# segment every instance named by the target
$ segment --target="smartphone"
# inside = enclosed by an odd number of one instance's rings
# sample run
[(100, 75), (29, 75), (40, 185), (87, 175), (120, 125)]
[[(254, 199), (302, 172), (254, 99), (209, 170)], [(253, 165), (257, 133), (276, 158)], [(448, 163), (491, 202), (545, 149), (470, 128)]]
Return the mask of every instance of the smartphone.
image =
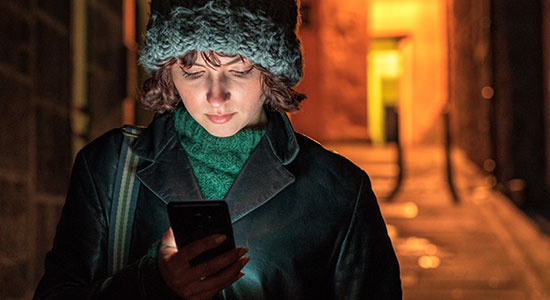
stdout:
[(189, 262), (193, 266), (202, 263), (230, 250), (235, 248), (232, 225), (227, 204), (225, 201), (217, 200), (204, 200), (202, 201), (170, 202), (168, 205), (168, 214), (178, 249), (194, 241), (213, 234), (223, 234), (228, 238), (219, 246), (209, 250), (199, 255)]

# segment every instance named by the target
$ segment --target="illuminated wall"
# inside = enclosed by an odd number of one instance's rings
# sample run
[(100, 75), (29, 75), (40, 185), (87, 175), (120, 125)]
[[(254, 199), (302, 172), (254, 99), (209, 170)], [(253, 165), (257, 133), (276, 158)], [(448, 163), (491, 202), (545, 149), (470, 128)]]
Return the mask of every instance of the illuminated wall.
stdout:
[[(400, 37), (398, 48), (401, 55), (402, 72), (399, 83), (398, 109), (399, 113), (401, 141), (405, 144), (411, 144), (432, 141), (437, 138), (436, 128), (440, 119), (440, 113), (445, 103), (447, 96), (447, 80), (445, 8), (445, 1), (441, 0), (369, 0), (368, 5), (368, 27), (370, 39)], [(368, 122), (370, 127), (375, 126), (372, 122)], [(371, 104), (369, 98), (369, 109)]]
[[(406, 144), (419, 143), (436, 139), (441, 109), (445, 103), (447, 95), (445, 0), (392, 0), (348, 1), (328, 0), (318, 1), (304, 0), (303, 4), (308, 8), (306, 14), (309, 20), (304, 25), (301, 32), (305, 53), (305, 76), (298, 88), (310, 97), (303, 105), (303, 111), (291, 117), (297, 129), (317, 139), (327, 141), (368, 139), (374, 142), (383, 142), (384, 124), (382, 101), (375, 98), (367, 100), (367, 83), (367, 62), (367, 48), (370, 39), (389, 38), (399, 38), (398, 51), (400, 74), (397, 87), (397, 102), (401, 140)], [(380, 72), (376, 70), (371, 76)]]
[[(550, 0), (545, 0), (543, 3), (543, 12), (545, 12), (543, 16), (543, 51), (545, 63), (544, 71), (545, 81), (545, 95), (544, 93), (546, 109), (545, 116), (546, 121), (545, 125), (546, 131), (545, 135), (546, 137), (546, 150), (547, 170), (550, 170), (550, 102)], [(549, 175), (546, 182), (547, 190), (550, 191), (550, 175)], [(548, 197), (548, 201), (550, 201), (550, 194)]]
[(366, 31), (366, 3), (362, 1), (322, 0), (304, 0), (304, 23), (300, 32), (303, 44), (305, 65), (304, 70), (305, 76), (297, 88), (309, 97), (304, 103), (301, 111), (291, 116), (293, 124), (297, 130), (321, 141), (350, 140), (367, 140), (366, 115), (366, 50), (367, 46)]
[[(369, 134), (372, 144), (379, 145), (392, 141), (392, 131), (395, 131), (399, 121), (395, 115), (400, 96), (399, 93), (399, 83), (402, 82), (403, 69), (403, 56), (399, 48), (400, 38), (390, 38), (388, 39), (375, 39), (370, 42), (369, 52), (367, 56), (367, 84), (368, 88), (367, 95), (368, 102), (367, 107), (367, 122)], [(394, 132), (393, 142), (395, 141), (398, 135)]]

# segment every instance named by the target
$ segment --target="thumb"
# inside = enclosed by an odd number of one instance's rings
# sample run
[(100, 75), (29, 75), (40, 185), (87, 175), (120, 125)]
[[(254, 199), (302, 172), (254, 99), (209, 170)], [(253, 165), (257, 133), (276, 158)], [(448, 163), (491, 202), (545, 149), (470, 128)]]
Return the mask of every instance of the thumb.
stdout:
[(162, 238), (160, 248), (160, 252), (167, 254), (170, 254), (174, 252), (177, 252), (177, 247), (174, 236), (172, 228), (170, 227), (165, 233)]

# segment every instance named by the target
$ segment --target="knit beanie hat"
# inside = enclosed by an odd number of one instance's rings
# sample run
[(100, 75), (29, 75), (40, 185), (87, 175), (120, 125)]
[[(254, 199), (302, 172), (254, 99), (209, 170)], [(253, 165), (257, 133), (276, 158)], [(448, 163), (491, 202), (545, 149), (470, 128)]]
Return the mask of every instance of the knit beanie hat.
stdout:
[(192, 50), (201, 51), (213, 51), (231, 55), (239, 54), (248, 59), (254, 64), (262, 66), (276, 76), (287, 81), (291, 87), (298, 83), (302, 75), (302, 57), (300, 43), (296, 33), (300, 24), (298, 9), (301, 0), (152, 0), (150, 16), (141, 53), (140, 62), (148, 73), (152, 73), (156, 71), (171, 58), (176, 58)]

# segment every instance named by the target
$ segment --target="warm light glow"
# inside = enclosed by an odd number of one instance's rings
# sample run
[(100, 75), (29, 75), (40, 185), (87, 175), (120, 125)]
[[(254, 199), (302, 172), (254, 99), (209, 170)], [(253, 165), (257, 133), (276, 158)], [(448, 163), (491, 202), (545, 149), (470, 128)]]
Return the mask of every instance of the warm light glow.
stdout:
[(412, 202), (402, 202), (398, 203), (385, 204), (382, 208), (381, 206), (382, 213), (385, 217), (390, 218), (401, 218), (410, 219), (415, 218), (418, 214), (419, 209), (416, 203)]
[(315, 101), (305, 101), (299, 113), (293, 115), (292, 122), (296, 130), (323, 142), (349, 140), (358, 140), (365, 141), (369, 138), (367, 128), (367, 102), (366, 98), (367, 64), (366, 60), (368, 43), (367, 30), (367, 2), (354, 0), (343, 1), (339, 0), (310, 0), (301, 2), (305, 7), (306, 19), (299, 32), (303, 45), (304, 76), (296, 89)]
[(135, 0), (124, 0), (123, 5), (123, 40), (126, 47), (131, 49), (136, 46), (135, 35), (136, 37), (135, 20), (136, 15), (135, 8)]
[(483, 98), (488, 100), (492, 99), (494, 95), (494, 91), (492, 87), (488, 86), (482, 87), (481, 94)]
[(395, 226), (388, 223), (387, 222), (386, 226), (388, 234), (388, 235), (392, 241), (393, 240), (397, 239), (397, 238), (399, 234), (397, 228)]
[(431, 244), (428, 239), (423, 238), (413, 237), (409, 237), (406, 242), (407, 248), (408, 246), (411, 250), (420, 251), (424, 251), (426, 247), (426, 246)]
[(123, 101), (122, 108), (122, 119), (124, 124), (133, 124), (135, 121), (135, 99), (137, 95), (136, 91), (137, 91), (138, 74), (136, 62), (137, 60), (137, 44), (135, 39), (136, 33), (136, 19), (135, 0), (124, 0), (123, 5), (123, 41), (126, 48), (127, 60), (127, 80), (126, 84), (128, 93)]
[(402, 60), (400, 52), (396, 49), (390, 50), (376, 50), (370, 51), (367, 58), (368, 66), (367, 76), (368, 84), (368, 123), (369, 135), (373, 144), (383, 144), (385, 141), (385, 121), (384, 117), (385, 111), (385, 106), (394, 104), (384, 103), (384, 95), (382, 87), (383, 80), (398, 80), (402, 70)]
[(372, 54), (373, 63), (374, 63), (380, 75), (384, 77), (398, 77), (401, 73), (402, 68), (401, 65), (401, 58), (400, 53), (396, 50), (387, 50), (383, 51), (374, 51)]
[[(416, 26), (417, 21), (420, 15), (421, 6), (422, 4), (417, 1), (389, 1), (385, 0), (378, 2), (374, 0), (370, 10), (369, 18), (371, 18), (373, 24), (386, 24), (388, 20), (400, 20), (400, 22), (403, 26), (408, 27)], [(381, 29), (383, 28), (372, 28), (374, 30)]]
[(403, 215), (407, 218), (415, 218), (418, 214), (418, 206), (413, 202), (407, 202), (404, 207), (403, 210)]
[(430, 241), (424, 238), (414, 237), (410, 237), (406, 239), (399, 245), (400, 251), (402, 253), (406, 253), (410, 255), (425, 255), (426, 253), (426, 247), (433, 244)]
[(473, 191), (472, 196), (473, 199), (479, 202), (480, 201), (487, 199), (489, 195), (489, 191), (488, 187), (484, 186), (478, 186), (480, 187), (476, 187)]
[(425, 250), (426, 254), (431, 256), (435, 256), (438, 252), (438, 248), (437, 246), (433, 244), (428, 244), (430, 245), (426, 245)]
[(418, 260), (418, 265), (422, 268), (426, 269), (430, 269), (439, 267), (440, 263), (440, 259), (436, 256), (421, 256)]
[[(403, 145), (413, 144), (435, 134), (434, 129), (438, 124), (441, 112), (445, 107), (447, 96), (447, 71), (446, 2), (438, 0), (368, 0), (368, 25), (369, 35), (372, 43), (380, 39), (397, 38), (397, 46), (395, 50), (399, 52), (401, 69), (399, 75), (397, 104), (399, 121), (399, 136)], [(383, 141), (383, 132), (378, 128), (370, 129), (371, 126), (385, 126), (383, 117), (376, 117), (372, 120), (374, 114), (379, 114), (380, 110), (372, 112), (379, 105), (379, 101), (374, 97), (375, 104), (370, 103), (377, 92), (370, 89), (378, 89), (375, 79), (371, 78), (372, 74), (369, 69), (368, 76), (368, 101), (369, 133), (374, 134), (371, 138), (376, 142)]]

